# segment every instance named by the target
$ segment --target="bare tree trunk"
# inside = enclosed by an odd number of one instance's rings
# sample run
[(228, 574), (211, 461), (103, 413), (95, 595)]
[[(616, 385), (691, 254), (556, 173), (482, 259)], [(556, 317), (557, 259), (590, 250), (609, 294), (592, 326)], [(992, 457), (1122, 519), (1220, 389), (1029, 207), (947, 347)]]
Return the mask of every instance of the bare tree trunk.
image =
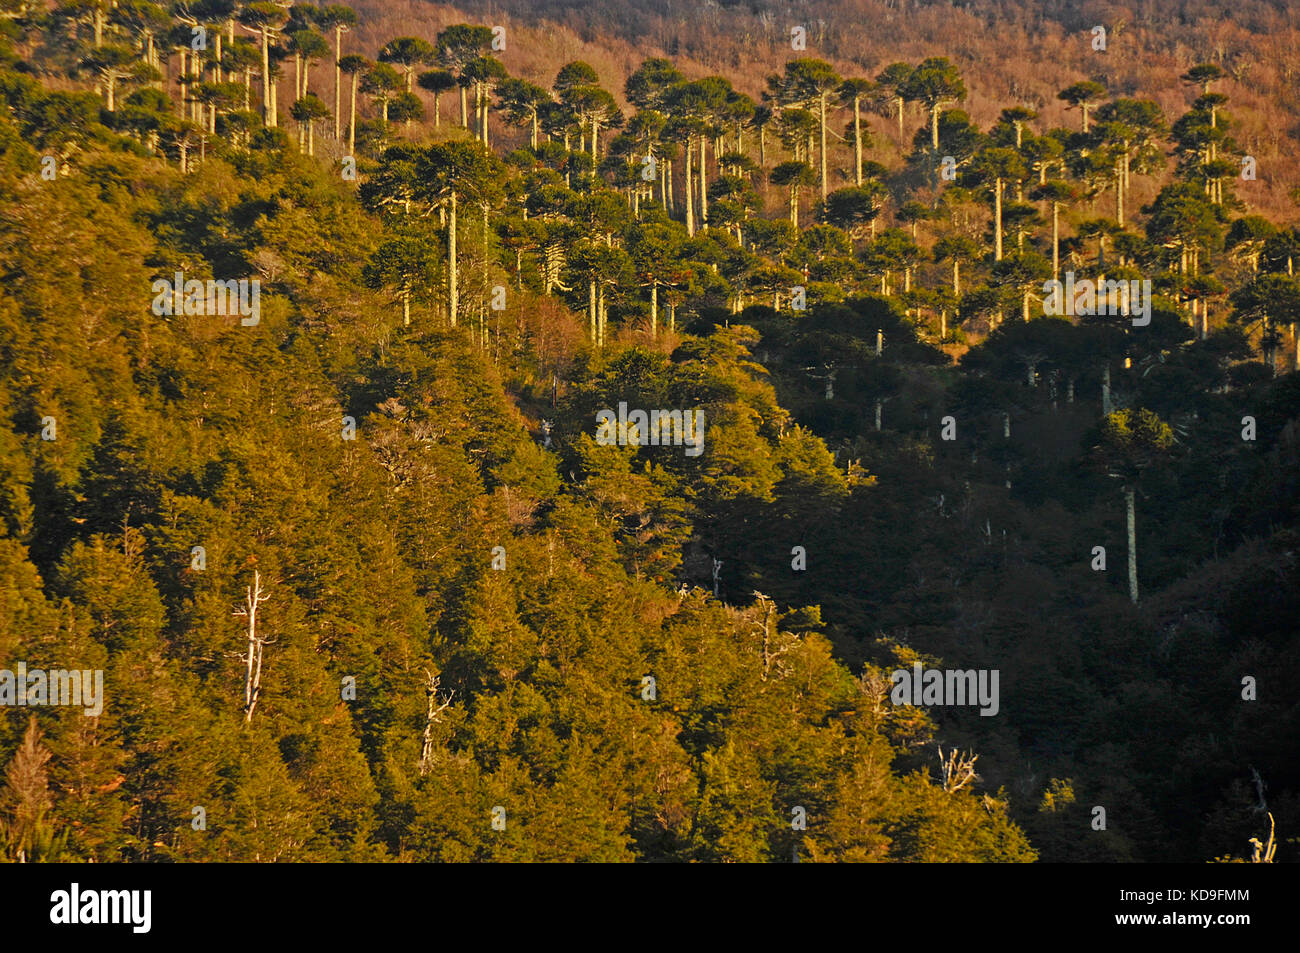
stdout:
[(657, 281), (652, 281), (651, 288), (651, 325), (652, 339), (657, 337), (658, 292)]
[(352, 77), (349, 134), (349, 155), (355, 155), (356, 110), (358, 82), (358, 74), (354, 73)]
[(694, 228), (693, 199), (692, 192), (693, 188), (692, 177), (692, 141), (688, 137), (684, 151), (685, 165), (685, 219), (688, 235), (694, 237)]
[(1124, 495), (1125, 499), (1128, 557), (1127, 561), (1130, 598), (1135, 605), (1138, 601), (1138, 587), (1135, 512), (1135, 488), (1129, 485), (1124, 487)]
[(824, 93), (819, 97), (820, 117), (820, 177), (821, 196), (824, 201), (828, 193), (827, 152), (827, 139), (826, 94)]
[(603, 348), (605, 343), (606, 315), (605, 290), (604, 283), (600, 283), (598, 291), (598, 300), (597, 304), (598, 320), (598, 346)]
[(439, 722), (441, 712), (449, 706), (454, 696), (454, 691), (439, 705), (439, 696), (440, 676), (433, 675), (426, 670), (426, 690), (428, 697), (426, 716), (426, 725), (424, 730), (420, 768), (421, 775), (427, 775), (431, 765), (433, 746), (433, 726)]
[(448, 253), (449, 275), (449, 313), (451, 326), (455, 327), (457, 323), (458, 297), (457, 278), (457, 248), (456, 244), (457, 218), (457, 197), (454, 190), (450, 196), (448, 222)]
[(1053, 236), (1053, 276), (1055, 280), (1059, 280), (1059, 203), (1052, 201), (1052, 208)]
[(1117, 203), (1117, 222), (1122, 229), (1125, 223), (1124, 208), (1124, 182), (1123, 169), (1122, 165), (1117, 165), (1115, 180)]
[(272, 93), (269, 51), (269, 31), (264, 28), (260, 31), (261, 45), (262, 71), (263, 101), (263, 121), (269, 127), (274, 127), (276, 122), (274, 98)]
[(335, 95), (334, 124), (334, 140), (338, 142), (341, 138), (341, 71), (339, 64), (341, 53), (341, 44), (342, 26), (335, 25), (335, 78), (334, 91)]
[(260, 685), (264, 648), (269, 641), (257, 633), (257, 606), (269, 600), (269, 595), (264, 595), (260, 582), (260, 572), (255, 571), (254, 585), (246, 587), (245, 607), (238, 610), (234, 614), (248, 618), (245, 696), (246, 723), (250, 722), (257, 703), (260, 697)]
[(701, 228), (707, 229), (708, 223), (707, 178), (707, 158), (706, 154), (707, 136), (700, 136), (699, 177), (699, 216)]
[(995, 260), (1000, 262), (1003, 258), (1002, 200), (1002, 190), (1003, 184), (1001, 178), (996, 178), (995, 183), (995, 213), (994, 217), (995, 231)]
[(861, 187), (863, 178), (862, 167), (862, 138), (861, 134), (860, 97), (855, 95), (853, 102), (854, 118), (855, 177), (856, 186)]

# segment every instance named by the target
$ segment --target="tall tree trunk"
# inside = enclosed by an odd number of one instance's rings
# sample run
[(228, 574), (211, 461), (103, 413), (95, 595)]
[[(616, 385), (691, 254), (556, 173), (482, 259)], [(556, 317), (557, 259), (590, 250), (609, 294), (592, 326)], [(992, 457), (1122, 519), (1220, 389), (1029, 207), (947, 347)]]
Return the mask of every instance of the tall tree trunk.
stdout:
[(827, 137), (826, 94), (824, 93), (819, 97), (820, 117), (820, 179), (821, 196), (824, 201), (828, 193), (828, 178), (827, 169), (828, 165), (827, 150)]
[(335, 26), (335, 71), (334, 98), (335, 102), (334, 117), (334, 139), (341, 142), (341, 69), (339, 63), (341, 56), (341, 44), (342, 26)]
[(688, 235), (693, 237), (695, 232), (694, 219), (692, 168), (692, 151), (693, 141), (688, 137), (686, 143), (686, 147), (684, 151), (685, 165), (685, 219)]
[(995, 257), (995, 261), (1001, 261), (1003, 257), (1002, 199), (1002, 193), (1003, 183), (1001, 178), (995, 178), (995, 185)]
[(1118, 224), (1121, 228), (1125, 225), (1124, 206), (1124, 180), (1122, 164), (1117, 164), (1115, 180), (1117, 203), (1117, 220)]
[(605, 341), (606, 319), (605, 292), (604, 285), (605, 284), (601, 283), (598, 292), (598, 346), (603, 348)]
[(448, 221), (448, 255), (449, 277), (449, 311), (450, 323), (453, 328), (457, 325), (458, 301), (457, 272), (457, 247), (456, 243), (457, 221), (457, 194), (453, 190), (450, 194)]
[(1129, 590), (1131, 601), (1136, 605), (1139, 597), (1138, 588), (1136, 538), (1135, 511), (1135, 488), (1130, 485), (1124, 487), (1124, 493), (1126, 512), (1127, 545), (1128, 549), (1127, 560)]
[(269, 127), (275, 127), (276, 119), (271, 84), (271, 76), (269, 52), (269, 32), (265, 27), (260, 30), (261, 42), (263, 100), (263, 121)]
[(657, 281), (652, 280), (651, 287), (651, 325), (652, 339), (657, 337), (658, 292), (658, 286)]
[(1053, 276), (1055, 280), (1059, 280), (1059, 203), (1052, 201), (1052, 208), (1053, 238)]
[(855, 95), (853, 100), (855, 165), (855, 185), (861, 188), (863, 179), (862, 166), (862, 142), (860, 108), (861, 97)]
[(350, 99), (349, 145), (349, 155), (355, 155), (356, 110), (359, 74), (355, 73), (352, 76)]
[(700, 140), (699, 173), (699, 216), (701, 228), (707, 229), (708, 223), (707, 178), (707, 158), (706, 154), (707, 136), (701, 135)]

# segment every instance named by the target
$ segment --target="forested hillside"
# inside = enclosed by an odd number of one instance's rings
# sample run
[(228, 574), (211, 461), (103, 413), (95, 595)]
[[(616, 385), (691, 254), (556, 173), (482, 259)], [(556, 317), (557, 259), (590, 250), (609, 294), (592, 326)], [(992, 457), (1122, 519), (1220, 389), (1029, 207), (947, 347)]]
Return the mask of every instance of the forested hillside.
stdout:
[[(1108, 9), (1001, 14), (978, 4), (842, 4), (643, 13), (618, 3), (580, 22), (565, 5), (509, 3), (484, 12), (420, 4), (0, 0), (0, 856), (12, 861), (1205, 861), (1295, 857), (1300, 817), (1300, 294), (1294, 102), (1300, 71), (1269, 52), (1290, 30), (1286, 15), (1259, 4), (1210, 35), (1210, 14), (1183, 4), (1164, 32)], [(998, 674), (990, 707), (899, 700), (896, 676), (916, 666)], [(103, 672), (102, 706), (54, 704), (15, 680), (18, 670)], [(1047, 69), (1016, 80), (1009, 49)]]

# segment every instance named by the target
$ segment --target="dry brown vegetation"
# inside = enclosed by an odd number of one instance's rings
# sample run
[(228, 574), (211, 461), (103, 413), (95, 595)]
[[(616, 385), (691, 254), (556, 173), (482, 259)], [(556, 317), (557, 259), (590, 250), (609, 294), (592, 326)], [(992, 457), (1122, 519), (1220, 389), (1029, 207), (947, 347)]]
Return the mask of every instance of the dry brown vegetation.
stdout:
[[(797, 54), (829, 60), (844, 75), (873, 75), (887, 63), (947, 55), (961, 71), (970, 93), (963, 107), (981, 128), (989, 128), (1003, 108), (1020, 103), (1040, 111), (1039, 128), (1076, 127), (1078, 120), (1055, 96), (1066, 85), (1085, 79), (1101, 81), (1113, 95), (1154, 99), (1171, 118), (1185, 112), (1197, 92), (1178, 80), (1190, 66), (1204, 61), (1221, 65), (1230, 75), (1218, 88), (1229, 97), (1236, 141), (1258, 160), (1258, 181), (1240, 184), (1238, 195), (1255, 211), (1280, 221), (1291, 217), (1296, 207), (1289, 194), (1300, 182), (1293, 158), (1300, 143), (1300, 124), (1292, 109), (1300, 89), (1300, 28), (1295, 10), (1260, 2), (1208, 3), (1161, 0), (1139, 4), (1046, 2), (1033, 4), (995, 0), (955, 4), (901, 0), (834, 0), (785, 4), (610, 0), (599, 4), (561, 0), (515, 0), (447, 5), (408, 0), (356, 0), (361, 23), (345, 47), (371, 55), (393, 36), (412, 35), (432, 39), (447, 25), (464, 21), (506, 26), (509, 45), (499, 57), (511, 73), (548, 86), (561, 65), (579, 58), (594, 66), (606, 87), (622, 101), (622, 81), (646, 56), (670, 56), (690, 79), (717, 72), (756, 98), (767, 76)], [(877, 159), (888, 162), (900, 146), (894, 126), (882, 117), (872, 122)], [(809, 47), (804, 55), (790, 52), (789, 26), (805, 25)], [(1094, 52), (1090, 29), (1099, 23), (1107, 28), (1107, 51)], [(917, 106), (911, 105), (909, 135), (925, 121)]]

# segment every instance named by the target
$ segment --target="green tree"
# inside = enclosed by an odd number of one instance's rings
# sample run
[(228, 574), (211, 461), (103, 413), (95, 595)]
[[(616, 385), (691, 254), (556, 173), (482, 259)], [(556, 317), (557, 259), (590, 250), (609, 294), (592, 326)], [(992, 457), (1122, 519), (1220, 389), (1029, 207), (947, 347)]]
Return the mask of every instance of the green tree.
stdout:
[(495, 192), (502, 169), (500, 161), (477, 142), (452, 141), (431, 146), (421, 155), (417, 163), (417, 172), (421, 199), (432, 207), (445, 209), (447, 218), (448, 312), (451, 326), (456, 327), (459, 314), (459, 295), (457, 241), (457, 215), (461, 200), (482, 205), (490, 201)]
[(366, 58), (358, 54), (349, 54), (340, 58), (337, 63), (337, 72), (351, 77), (350, 99), (348, 129), (348, 146), (349, 154), (355, 154), (355, 143), (357, 116), (356, 107), (358, 87), (362, 75), (368, 72), (372, 65)]
[[(334, 42), (333, 50), (335, 67), (334, 84), (334, 137), (336, 141), (341, 140), (341, 116), (342, 104), (341, 95), (343, 70), (342, 63), (344, 57), (341, 46), (343, 35), (354, 30), (358, 22), (357, 14), (351, 7), (340, 4), (330, 4), (321, 8), (317, 20), (319, 27), (329, 33), (333, 32)], [(355, 83), (356, 70), (352, 74)]]
[(820, 165), (819, 178), (822, 200), (827, 197), (829, 190), (827, 140), (827, 109), (831, 96), (839, 92), (843, 80), (827, 62), (815, 59), (803, 58), (787, 62), (783, 85), (800, 99), (816, 103), (820, 136), (819, 161)]
[(789, 192), (789, 210), (791, 226), (798, 229), (799, 197), (800, 188), (813, 186), (817, 181), (816, 173), (806, 162), (791, 160), (777, 165), (769, 174), (770, 181), (775, 185), (787, 188)]
[[(493, 36), (491, 27), (455, 24), (441, 31), (437, 36), (435, 46), (435, 60), (442, 68), (449, 71), (460, 80), (466, 66), (479, 57), (492, 42)], [(466, 92), (468, 83), (461, 81), (460, 87), (461, 126), (469, 129), (468, 106)]]
[(1136, 538), (1136, 492), (1144, 472), (1158, 463), (1172, 450), (1175, 441), (1172, 429), (1154, 413), (1142, 408), (1131, 408), (1110, 413), (1101, 424), (1099, 441), (1094, 452), (1109, 476), (1120, 480), (1125, 503), (1128, 561), (1128, 586), (1131, 601), (1136, 604), (1139, 598)]
[(1081, 114), (1082, 131), (1085, 136), (1089, 133), (1089, 119), (1090, 111), (1106, 97), (1107, 91), (1103, 84), (1093, 81), (1081, 81), (1066, 88), (1059, 93), (1057, 98), (1067, 104), (1067, 108), (1078, 108)]
[(436, 53), (434, 47), (426, 41), (416, 37), (398, 37), (390, 41), (379, 51), (378, 62), (392, 64), (401, 69), (407, 93), (412, 92), (417, 67), (433, 63)]
[(904, 109), (906, 102), (910, 101), (911, 90), (909, 84), (914, 68), (904, 62), (896, 62), (888, 65), (874, 78), (880, 89), (888, 93), (896, 110), (899, 138), (904, 137)]
[(839, 88), (840, 103), (852, 108), (853, 116), (851, 125), (854, 147), (854, 184), (858, 187), (863, 186), (863, 148), (870, 143), (870, 134), (862, 127), (861, 108), (863, 100), (877, 90), (877, 84), (866, 78), (845, 78)]
[(271, 40), (275, 38), (288, 19), (287, 14), (283, 7), (273, 2), (253, 2), (245, 5), (239, 13), (239, 22), (247, 29), (258, 34), (261, 43), (262, 79), (262, 118), (265, 125), (274, 128), (277, 124), (275, 91), (272, 82), (272, 71), (270, 54)]
[(930, 113), (932, 138), (932, 147), (937, 154), (939, 147), (939, 112), (945, 104), (963, 100), (966, 95), (966, 88), (955, 66), (946, 57), (931, 57), (919, 64), (909, 77), (901, 95), (910, 100), (923, 103)]

